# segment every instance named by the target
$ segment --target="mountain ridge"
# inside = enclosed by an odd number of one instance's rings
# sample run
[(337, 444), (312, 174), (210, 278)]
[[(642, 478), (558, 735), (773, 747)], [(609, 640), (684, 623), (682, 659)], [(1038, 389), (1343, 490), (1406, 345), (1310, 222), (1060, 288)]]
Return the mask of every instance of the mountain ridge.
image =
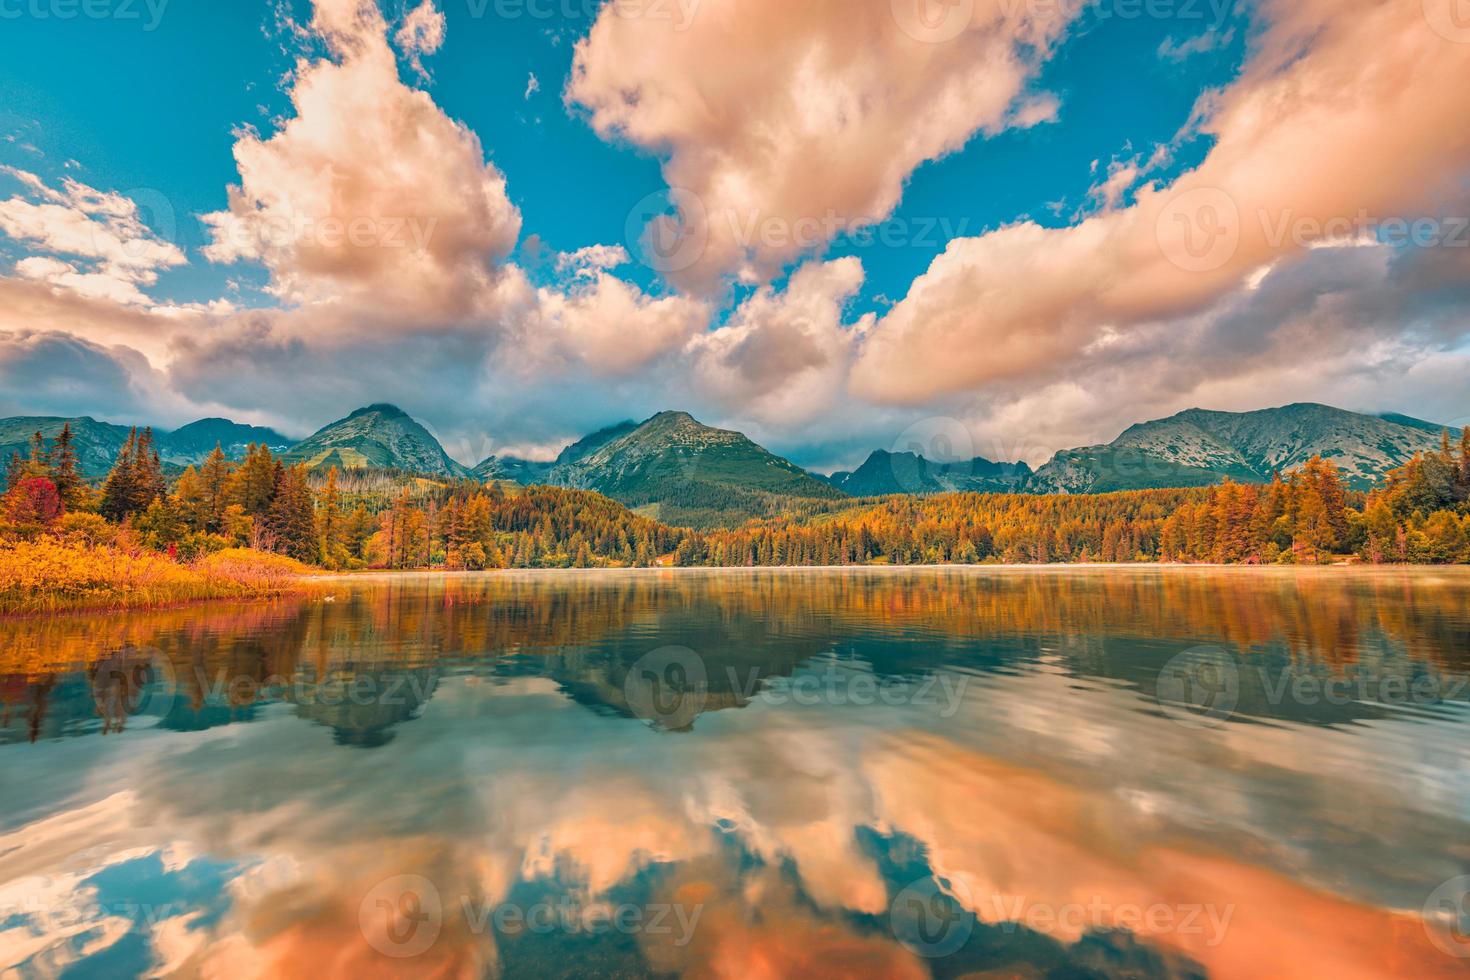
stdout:
[(1037, 470), (1027, 489), (1039, 493), (1093, 493), (1120, 490), (1211, 485), (1229, 479), (1238, 482), (1267, 482), (1277, 473), (1298, 467), (1318, 454), (1338, 466), (1350, 488), (1365, 489), (1382, 479), (1386, 472), (1409, 461), (1415, 453), (1437, 447), (1440, 429), (1418, 419), (1409, 424), (1378, 416), (1366, 415), (1315, 403), (1294, 404), (1242, 413), (1189, 409), (1166, 418), (1133, 424), (1111, 443), (1062, 451)]
[(303, 463), (313, 470), (335, 467), (341, 470), (378, 469), (398, 469), (434, 477), (469, 478), (475, 476), (470, 469), (449, 456), (440, 443), (423, 425), (395, 405), (379, 403), (355, 410), (345, 417), (323, 427), (285, 453), (282, 458), (289, 463)]

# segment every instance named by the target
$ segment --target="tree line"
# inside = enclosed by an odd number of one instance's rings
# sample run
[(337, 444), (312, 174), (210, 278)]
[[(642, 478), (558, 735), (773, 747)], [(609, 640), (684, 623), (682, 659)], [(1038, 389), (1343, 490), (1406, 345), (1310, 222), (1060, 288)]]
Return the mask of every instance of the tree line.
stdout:
[(10, 460), (0, 536), (60, 532), (102, 537), (112, 534), (186, 560), (231, 547), (254, 547), (331, 569), (636, 567), (663, 564), (712, 567), (1091, 562), (1319, 563), (1351, 559), (1380, 563), (1470, 563), (1470, 427), (1462, 434), (1457, 451), (1446, 431), (1439, 450), (1418, 455), (1370, 493), (1348, 490), (1332, 462), (1317, 458), (1265, 485), (1227, 483), (1207, 488), (1133, 491), (1091, 496), (958, 494), (792, 502), (787, 512), (730, 530), (700, 531), (668, 526), (591, 491), (426, 479), (408, 474), (313, 472), (275, 457), (266, 446), (250, 446), (240, 462), (229, 460), (219, 447), (168, 485), (150, 430), (131, 431), (110, 474), (97, 489), (80, 479), (69, 426), (49, 443), (37, 433), (28, 456)]

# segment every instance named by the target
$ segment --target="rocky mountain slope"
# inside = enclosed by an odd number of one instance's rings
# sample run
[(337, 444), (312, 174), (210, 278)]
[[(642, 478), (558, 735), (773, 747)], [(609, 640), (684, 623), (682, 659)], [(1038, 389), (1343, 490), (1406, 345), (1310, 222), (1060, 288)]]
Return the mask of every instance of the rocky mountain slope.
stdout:
[(664, 412), (627, 431), (626, 425), (598, 433), (569, 450), (571, 457), (551, 467), (546, 480), (553, 485), (598, 491), (631, 507), (646, 508), (668, 523), (708, 526), (733, 523), (770, 511), (774, 498), (841, 499), (844, 492), (761, 447), (740, 433), (707, 427), (684, 412)]
[(418, 422), (396, 406), (381, 404), (358, 409), (345, 418), (332, 423), (292, 448), (284, 457), (287, 462), (303, 462), (314, 470), (335, 466), (340, 470), (377, 469), (398, 469), (429, 476), (450, 478), (469, 477), (473, 475), (466, 467), (449, 457), (437, 439)]
[(1212, 485), (1228, 479), (1243, 482), (1266, 482), (1277, 472), (1294, 469), (1318, 454), (1340, 467), (1349, 486), (1365, 490), (1420, 451), (1438, 446), (1440, 427), (1419, 420), (1364, 415), (1317, 404), (1299, 404), (1241, 414), (1191, 409), (1173, 417), (1134, 425), (1110, 444), (1063, 451), (1038, 470), (1026, 488), (1035, 493), (1093, 493), (1146, 488)]
[(998, 463), (983, 458), (947, 463), (936, 462), (914, 453), (894, 453), (876, 450), (856, 471), (835, 473), (828, 479), (832, 485), (855, 498), (899, 494), (925, 495), (950, 492), (1017, 492), (1032, 477), (1032, 469), (1025, 463)]
[(236, 423), (226, 419), (210, 418), (196, 421), (171, 432), (156, 435), (160, 453), (164, 461), (185, 465), (201, 463), (217, 446), (231, 459), (243, 459), (250, 444), (265, 445), (275, 454), (285, 453), (294, 445), (295, 441), (269, 428)]

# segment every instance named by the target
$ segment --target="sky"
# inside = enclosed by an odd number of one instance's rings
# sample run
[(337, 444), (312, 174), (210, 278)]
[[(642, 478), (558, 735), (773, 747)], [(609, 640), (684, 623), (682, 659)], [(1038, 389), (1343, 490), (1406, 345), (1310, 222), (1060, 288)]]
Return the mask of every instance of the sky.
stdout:
[(1470, 26), (1455, 0), (670, 0), (303, 0), (241, 5), (182, 0), (0, 0), (0, 414), (82, 415), (167, 426), (219, 415), (302, 436), (366, 403), (392, 401), (423, 421), (463, 463), (499, 453), (545, 458), (589, 430), (673, 408), (743, 432), (812, 469), (850, 468), (876, 447), (1041, 462), (1057, 449), (1108, 441), (1132, 423), (1195, 407), (1240, 411), (1304, 401), (1467, 424), (1470, 414)]

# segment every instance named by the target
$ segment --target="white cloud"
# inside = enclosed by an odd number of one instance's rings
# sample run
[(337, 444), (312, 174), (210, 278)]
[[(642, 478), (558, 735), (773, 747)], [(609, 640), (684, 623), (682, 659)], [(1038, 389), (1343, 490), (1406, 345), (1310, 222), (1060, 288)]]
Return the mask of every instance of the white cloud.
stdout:
[[(664, 175), (669, 185), (699, 202), (679, 219), (704, 247), (696, 262), (670, 272), (671, 279), (689, 288), (712, 289), (721, 275), (736, 273), (758, 282), (826, 243), (793, 232), (813, 221), (833, 234), (865, 227), (888, 218), (899, 201), (904, 183), (920, 165), (959, 150), (976, 133), (1037, 124), (1056, 115), (1055, 99), (1027, 93), (1036, 71), (1078, 9), (1072, 5), (952, 5), (943, 16), (962, 17), (942, 41), (896, 15), (904, 9), (885, 0), (705, 0), (691, 18), (621, 17), (612, 5), (603, 8), (588, 37), (578, 44), (566, 99), (587, 110), (596, 132), (667, 156)], [(784, 234), (746, 234), (741, 229), (776, 225)]]

